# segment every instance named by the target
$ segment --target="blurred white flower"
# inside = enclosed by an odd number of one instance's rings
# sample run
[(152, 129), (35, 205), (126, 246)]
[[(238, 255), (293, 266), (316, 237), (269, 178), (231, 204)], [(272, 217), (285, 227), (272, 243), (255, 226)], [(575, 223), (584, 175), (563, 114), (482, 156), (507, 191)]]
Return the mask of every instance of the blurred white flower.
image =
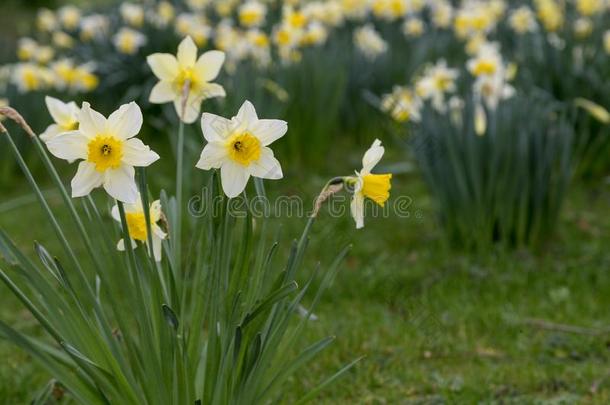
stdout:
[(131, 55), (136, 53), (147, 41), (146, 36), (139, 32), (130, 28), (124, 27), (123, 26), (113, 38), (113, 42), (116, 48), (122, 53)]
[(368, 59), (372, 61), (387, 51), (388, 45), (371, 24), (367, 24), (355, 30), (354, 35), (354, 42), (356, 46), (364, 55)]
[(218, 76), (225, 59), (224, 52), (214, 50), (205, 52), (197, 60), (197, 48), (191, 37), (187, 37), (179, 44), (177, 56), (165, 53), (156, 53), (148, 56), (147, 61), (154, 74), (160, 80), (152, 90), (149, 99), (151, 103), (162, 103), (173, 102), (178, 116), (186, 123), (192, 123), (198, 118), (202, 101), (209, 98), (226, 96), (224, 89), (221, 85), (210, 82)]
[(239, 7), (238, 12), (239, 21), (242, 26), (250, 28), (255, 27), (259, 27), (264, 23), (266, 12), (267, 12), (266, 5), (254, 0), (248, 0)]
[(88, 195), (93, 189), (102, 186), (111, 197), (128, 204), (137, 203), (138, 191), (135, 181), (135, 167), (143, 167), (148, 166), (160, 158), (157, 154), (135, 137), (140, 131), (143, 120), (141, 110), (135, 102), (123, 105), (107, 118), (90, 108), (89, 103), (84, 102), (78, 116), (79, 125), (77, 130), (60, 133), (46, 142), (48, 149), (54, 156), (69, 161), (82, 160), (79, 164), (77, 172), (71, 183), (73, 197), (80, 197)]
[(202, 131), (207, 142), (195, 167), (203, 170), (220, 169), (222, 186), (225, 193), (230, 199), (239, 195), (245, 188), (250, 176), (266, 179), (281, 179), (283, 175), (279, 161), (275, 158), (273, 152), (268, 146), (287, 132), (287, 122), (273, 119), (259, 119), (253, 106), (249, 101), (245, 101), (235, 117), (230, 120), (213, 114), (204, 113), (201, 120)]

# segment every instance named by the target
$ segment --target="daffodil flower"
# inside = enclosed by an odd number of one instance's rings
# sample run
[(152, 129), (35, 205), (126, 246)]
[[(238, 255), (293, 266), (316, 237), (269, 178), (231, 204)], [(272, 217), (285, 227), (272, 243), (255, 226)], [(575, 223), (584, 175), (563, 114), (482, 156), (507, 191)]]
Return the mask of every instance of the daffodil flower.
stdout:
[(187, 36), (180, 44), (178, 48), (177, 56), (164, 53), (156, 53), (148, 56), (147, 61), (156, 77), (160, 80), (153, 88), (149, 98), (149, 102), (158, 104), (173, 102), (178, 115), (184, 123), (193, 123), (199, 116), (202, 101), (209, 98), (226, 96), (224, 88), (218, 84), (210, 82), (217, 77), (225, 59), (224, 52), (216, 50), (205, 52), (197, 60), (197, 48), (191, 37)]
[(360, 172), (356, 172), (356, 176), (347, 178), (346, 183), (352, 186), (354, 191), (353, 198), (351, 204), (351, 213), (356, 223), (357, 229), (361, 229), (364, 225), (364, 207), (365, 197), (372, 200), (383, 208), (390, 194), (392, 174), (372, 174), (371, 171), (381, 159), (385, 151), (380, 142), (377, 138), (365, 154), (362, 160), (363, 167)]
[(79, 164), (77, 172), (71, 183), (72, 191), (72, 197), (80, 197), (88, 195), (93, 189), (101, 186), (114, 198), (127, 204), (136, 203), (138, 194), (135, 178), (135, 172), (134, 167), (143, 167), (148, 166), (159, 159), (159, 155), (135, 137), (139, 132), (143, 121), (141, 110), (135, 102), (123, 105), (107, 118), (90, 108), (90, 103), (84, 102), (78, 116), (79, 125), (77, 130), (60, 133), (46, 142), (49, 151), (56, 157), (70, 161), (82, 159)]
[(78, 119), (79, 109), (75, 102), (71, 101), (72, 102), (65, 103), (58, 99), (46, 95), (45, 102), (48, 110), (54, 121), (40, 136), (40, 139), (45, 143), (59, 134), (65, 132), (76, 130), (78, 127)]
[(267, 119), (258, 119), (254, 106), (249, 101), (245, 101), (235, 117), (230, 120), (213, 114), (203, 113), (201, 120), (201, 125), (204, 137), (207, 141), (196, 167), (203, 170), (220, 169), (222, 186), (225, 193), (229, 198), (237, 197), (245, 188), (250, 176), (267, 179), (279, 179), (283, 177), (281, 166), (268, 145), (280, 138), (287, 132), (287, 123), (281, 120)]
[[(132, 249), (137, 248), (137, 242), (144, 243), (148, 248), (148, 233), (145, 214), (142, 203), (140, 194), (138, 192), (135, 204), (128, 204), (124, 205), (126, 221)], [(163, 215), (160, 200), (151, 202), (149, 210), (152, 236), (152, 248), (155, 261), (161, 261), (162, 253), (162, 241), (167, 238), (167, 234), (159, 227), (159, 222), (163, 219)], [(121, 222), (120, 214), (118, 206), (114, 205), (111, 211), (111, 215), (116, 221)], [(124, 239), (120, 239), (117, 245), (117, 249), (121, 251), (125, 251), (125, 243)]]

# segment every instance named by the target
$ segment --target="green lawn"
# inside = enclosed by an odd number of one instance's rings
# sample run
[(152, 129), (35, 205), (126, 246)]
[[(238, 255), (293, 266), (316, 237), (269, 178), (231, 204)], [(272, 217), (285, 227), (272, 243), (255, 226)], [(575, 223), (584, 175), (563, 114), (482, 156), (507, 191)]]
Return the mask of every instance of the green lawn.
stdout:
[[(364, 403), (368, 404), (425, 403), (610, 403), (610, 273), (610, 217), (610, 187), (603, 184), (573, 187), (564, 210), (556, 239), (540, 253), (498, 251), (479, 256), (449, 251), (442, 242), (441, 232), (435, 221), (431, 200), (416, 174), (395, 176), (393, 195), (409, 195), (413, 200), (410, 218), (368, 218), (365, 230), (355, 231), (350, 217), (332, 218), (323, 214), (315, 226), (304, 272), (308, 272), (318, 259), (327, 264), (344, 244), (352, 241), (353, 249), (334, 284), (316, 311), (319, 320), (312, 322), (304, 343), (328, 335), (336, 335), (336, 342), (293, 381), (285, 402), (355, 358), (365, 356), (358, 366), (322, 394), (320, 403)], [(25, 404), (49, 378), (24, 354), (4, 342), (0, 342), (0, 404)], [(0, 206), (0, 225), (11, 233), (23, 247), (33, 239), (50, 240), (49, 230), (35, 204), (27, 204), (27, 198), (14, 205), (11, 198), (2, 198)], [(21, 329), (36, 329), (34, 321), (4, 289), (0, 286), (0, 318)], [(268, 185), (271, 190), (310, 196), (323, 184), (324, 178), (302, 176), (304, 181), (287, 180)], [(288, 239), (299, 235), (304, 219), (274, 220), (283, 224), (284, 248), (288, 246)], [(51, 195), (51, 200), (56, 206), (60, 199)]]

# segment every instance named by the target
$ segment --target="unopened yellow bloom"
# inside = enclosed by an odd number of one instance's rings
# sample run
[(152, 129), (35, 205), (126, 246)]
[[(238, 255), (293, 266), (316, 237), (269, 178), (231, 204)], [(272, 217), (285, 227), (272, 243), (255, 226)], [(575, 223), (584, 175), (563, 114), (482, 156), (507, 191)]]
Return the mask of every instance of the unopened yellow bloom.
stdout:
[(579, 13), (584, 16), (591, 16), (599, 13), (603, 11), (605, 5), (603, 0), (576, 0), (576, 7)]

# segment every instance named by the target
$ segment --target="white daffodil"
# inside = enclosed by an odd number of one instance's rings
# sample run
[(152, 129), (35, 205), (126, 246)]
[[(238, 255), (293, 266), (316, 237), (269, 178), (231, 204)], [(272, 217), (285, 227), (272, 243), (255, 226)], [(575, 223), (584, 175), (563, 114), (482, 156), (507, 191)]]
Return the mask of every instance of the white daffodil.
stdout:
[(49, 151), (56, 157), (70, 161), (84, 159), (79, 164), (77, 172), (71, 183), (73, 197), (80, 197), (88, 195), (93, 189), (101, 186), (114, 198), (125, 203), (130, 204), (137, 202), (138, 191), (135, 181), (135, 172), (134, 167), (145, 167), (158, 160), (159, 156), (140, 140), (133, 137), (139, 133), (143, 120), (141, 110), (135, 102), (123, 105), (107, 118), (90, 108), (90, 103), (84, 102), (78, 116), (79, 126), (77, 130), (60, 133), (46, 142)]
[(267, 179), (279, 179), (283, 177), (281, 166), (268, 145), (280, 138), (287, 132), (287, 123), (281, 120), (267, 119), (258, 119), (254, 106), (249, 101), (245, 101), (235, 117), (230, 120), (219, 116), (207, 113), (203, 114), (201, 120), (202, 131), (207, 143), (202, 152), (196, 167), (206, 171), (215, 168), (220, 169), (222, 186), (225, 193), (229, 198), (237, 197), (245, 188), (250, 176)]
[(225, 59), (224, 52), (216, 50), (205, 52), (197, 60), (197, 48), (191, 37), (187, 36), (180, 44), (178, 48), (177, 56), (164, 53), (156, 53), (148, 56), (147, 60), (153, 72), (160, 80), (152, 90), (149, 99), (151, 103), (162, 103), (173, 102), (178, 115), (185, 123), (192, 123), (198, 118), (202, 101), (209, 98), (225, 96), (225, 89), (217, 83), (211, 83), (218, 75)]
[(59, 134), (65, 132), (76, 130), (78, 127), (78, 119), (79, 109), (75, 102), (71, 101), (72, 102), (65, 103), (58, 99), (46, 95), (45, 102), (48, 110), (54, 121), (40, 136), (40, 139), (45, 143)]
[[(143, 243), (148, 247), (148, 233), (145, 214), (140, 194), (138, 192), (136, 203), (124, 205), (125, 215), (131, 245), (134, 250), (137, 246), (137, 241)], [(160, 201), (156, 200), (151, 203), (149, 211), (152, 235), (152, 248), (155, 261), (161, 261), (162, 253), (162, 241), (167, 238), (167, 234), (162, 230), (159, 224), (164, 218)], [(111, 211), (112, 217), (120, 223), (121, 221), (118, 205), (114, 205)], [(120, 239), (117, 245), (117, 249), (121, 251), (125, 251), (125, 243), (124, 239)]]
[(353, 187), (354, 193), (351, 205), (351, 213), (356, 223), (357, 230), (364, 226), (364, 207), (365, 197), (372, 200), (383, 208), (390, 194), (392, 174), (372, 174), (371, 171), (381, 159), (385, 151), (380, 142), (377, 138), (365, 154), (362, 160), (363, 167), (361, 171), (356, 173), (356, 177), (351, 177), (346, 180), (347, 184)]

